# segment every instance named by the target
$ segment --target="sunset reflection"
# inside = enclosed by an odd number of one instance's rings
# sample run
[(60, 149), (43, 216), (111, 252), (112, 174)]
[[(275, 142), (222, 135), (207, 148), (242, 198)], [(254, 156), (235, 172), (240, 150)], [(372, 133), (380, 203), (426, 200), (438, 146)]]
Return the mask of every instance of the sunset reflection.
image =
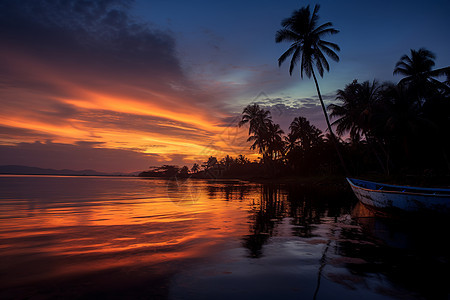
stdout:
[[(313, 189), (229, 180), (162, 179), (148, 178), (34, 176), (2, 176), (0, 180), (1, 193), (0, 218), (0, 285), (3, 295), (40, 296), (72, 298), (100, 293), (106, 294), (121, 290), (128, 296), (136, 289), (138, 295), (146, 294), (161, 295), (161, 299), (179, 298), (189, 290), (192, 294), (191, 299), (223, 296), (239, 298), (246, 290), (265, 298), (273, 292), (288, 298), (303, 295), (320, 295), (330, 290), (350, 298), (360, 293), (369, 294), (375, 299), (382, 299), (386, 293), (398, 295), (427, 294), (442, 295), (445, 291), (444, 277), (427, 275), (426, 281), (419, 270), (445, 268), (440, 259), (447, 256), (445, 247), (422, 249), (424, 244), (439, 244), (439, 232), (429, 231), (426, 226), (417, 224), (410, 230), (406, 227), (375, 219), (349, 197), (345, 191)], [(76, 287), (73, 296), (69, 290), (52, 288), (56, 281), (60, 287)], [(396, 264), (408, 273), (397, 274)], [(15, 184), (28, 187), (20, 192), (15, 188)], [(269, 278), (272, 283), (266, 285), (256, 284)], [(419, 264), (421, 268), (408, 267)], [(221, 289), (214, 288), (220, 282)]]
[[(23, 193), (21, 201), (13, 201), (8, 205), (1, 205), (0, 238), (3, 246), (0, 251), (2, 257), (13, 257), (18, 278), (23, 284), (29, 281), (44, 280), (59, 276), (70, 276), (81, 273), (125, 267), (151, 265), (202, 257), (226, 241), (244, 235), (247, 231), (246, 225), (250, 203), (246, 200), (240, 206), (226, 204), (225, 199), (238, 198), (239, 189), (231, 193), (221, 190), (216, 198), (212, 199), (207, 195), (211, 186), (207, 182), (188, 180), (180, 184), (165, 180), (109, 179), (113, 184), (106, 191), (100, 188), (104, 179), (92, 179), (74, 178), (74, 183), (79, 183), (79, 195), (91, 195), (86, 199), (65, 199), (58, 191), (48, 190), (42, 195), (46, 202), (36, 202), (33, 198), (34, 193)], [(259, 191), (255, 186), (246, 185), (245, 190), (250, 199), (257, 198)], [(39, 264), (39, 268), (21, 269), (21, 265), (31, 260)], [(133, 194), (124, 191), (130, 184), (135, 187)], [(41, 266), (42, 261), (48, 261), (51, 265)], [(8, 269), (14, 267), (8, 263), (2, 267)], [(67, 178), (52, 178), (61, 182)], [(31, 185), (40, 183), (29, 181)], [(12, 284), (7, 280), (2, 284)], [(195, 194), (185, 193), (192, 190)], [(10, 211), (17, 212), (11, 216)]]

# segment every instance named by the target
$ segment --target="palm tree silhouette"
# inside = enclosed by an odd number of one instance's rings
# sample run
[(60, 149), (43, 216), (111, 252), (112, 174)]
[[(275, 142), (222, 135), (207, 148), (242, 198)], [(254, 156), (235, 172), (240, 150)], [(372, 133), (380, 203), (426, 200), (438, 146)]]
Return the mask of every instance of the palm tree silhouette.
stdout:
[(245, 157), (245, 155), (240, 154), (236, 159), (236, 163), (237, 163), (241, 165), (249, 164), (250, 162), (250, 160), (249, 159)]
[(192, 174), (193, 173), (197, 173), (200, 169), (200, 166), (196, 163), (195, 162), (191, 169)]
[(246, 106), (243, 111), (241, 120), (238, 125), (240, 127), (248, 123), (249, 125), (249, 138), (246, 140), (253, 143), (250, 148), (253, 150), (258, 149), (259, 153), (263, 154), (263, 157), (266, 157), (267, 153), (267, 133), (269, 124), (273, 124), (272, 123), (270, 112), (260, 108), (258, 104), (255, 104)]
[(380, 149), (383, 155), (387, 156), (387, 152), (379, 136), (384, 129), (384, 121), (385, 113), (380, 113), (384, 110), (382, 98), (383, 88), (386, 86), (380, 85), (375, 79), (371, 84), (368, 80), (360, 84), (356, 79), (353, 82), (345, 86), (344, 90), (338, 90), (336, 100), (340, 100), (343, 104), (330, 104), (327, 109), (331, 111), (330, 118), (338, 118), (331, 124), (336, 126), (336, 132), (340, 137), (349, 131), (351, 144), (357, 147), (361, 145), (362, 138), (367, 143), (384, 172), (388, 174), (389, 170), (385, 165), (376, 149)]
[(284, 137), (285, 147), (285, 151), (289, 156), (289, 153), (292, 153), (295, 149), (299, 147), (299, 142), (297, 136), (291, 132), (286, 136)]
[(266, 126), (270, 121), (271, 123), (271, 118), (270, 111), (262, 110), (258, 104), (252, 104), (254, 105), (249, 105), (245, 107), (243, 111), (241, 120), (238, 125), (240, 127), (245, 124), (249, 123), (249, 135), (256, 133), (262, 128)]
[(323, 40), (322, 38), (327, 35), (337, 34), (339, 31), (333, 28), (331, 21), (318, 26), (318, 15), (319, 5), (315, 5), (313, 12), (311, 13), (309, 5), (291, 13), (291, 17), (284, 19), (281, 23), (283, 28), (277, 31), (275, 38), (276, 43), (284, 42), (288, 42), (292, 43), (286, 52), (283, 53), (278, 60), (280, 66), (288, 57), (292, 56), (289, 69), (290, 76), (296, 64), (300, 63), (300, 74), (303, 79), (303, 72), (308, 78), (313, 77), (328, 129), (331, 135), (343, 167), (346, 173), (348, 173), (339, 149), (337, 140), (333, 133), (314, 70), (314, 65), (320, 76), (323, 77), (324, 70), (329, 71), (329, 64), (325, 56), (326, 55), (335, 61), (339, 61), (339, 58), (335, 51), (341, 51), (337, 44)]
[(332, 123), (337, 126), (336, 129), (337, 134), (341, 136), (347, 132), (350, 132), (350, 137), (352, 141), (357, 142), (363, 137), (367, 139), (370, 130), (374, 107), (380, 99), (381, 85), (375, 80), (371, 83), (367, 81), (360, 83), (355, 80), (350, 84), (346, 85), (343, 90), (338, 90), (336, 99), (341, 101), (342, 105), (334, 104), (330, 104), (327, 109), (331, 111), (330, 117), (337, 117), (338, 119)]
[(290, 125), (289, 129), (291, 130), (291, 135), (295, 137), (296, 141), (298, 139), (300, 143), (301, 148), (305, 151), (309, 150), (313, 146), (318, 145), (322, 140), (322, 132), (308, 121), (305, 117), (295, 117)]
[(447, 67), (433, 70), (435, 63), (435, 55), (430, 51), (424, 48), (420, 48), (419, 50), (410, 49), (410, 56), (406, 55), (406, 54), (402, 56), (395, 66), (393, 74), (397, 74), (406, 76), (399, 81), (398, 85), (407, 85), (417, 96), (416, 100), (420, 108), (422, 106), (422, 102), (429, 92), (435, 91), (434, 86), (449, 93), (450, 89), (446, 84), (432, 78), (449, 74), (450, 67)]
[(265, 136), (266, 141), (267, 153), (271, 159), (276, 159), (281, 156), (283, 155), (284, 149), (284, 142), (282, 138), (283, 130), (281, 129), (279, 124), (274, 124), (273, 122), (269, 122), (267, 125), (266, 138)]

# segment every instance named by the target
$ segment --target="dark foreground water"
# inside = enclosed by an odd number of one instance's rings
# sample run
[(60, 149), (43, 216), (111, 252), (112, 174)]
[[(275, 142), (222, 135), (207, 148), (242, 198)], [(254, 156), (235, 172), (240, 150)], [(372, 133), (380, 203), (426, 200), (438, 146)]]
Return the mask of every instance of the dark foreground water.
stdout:
[(417, 219), (412, 221), (376, 219), (357, 203), (351, 193), (333, 191), (327, 187), (315, 189), (261, 185), (252, 183), (197, 180), (173, 181), (154, 179), (93, 177), (0, 176), (0, 299), (94, 298), (165, 299), (448, 299), (450, 290), (448, 228), (444, 223)]

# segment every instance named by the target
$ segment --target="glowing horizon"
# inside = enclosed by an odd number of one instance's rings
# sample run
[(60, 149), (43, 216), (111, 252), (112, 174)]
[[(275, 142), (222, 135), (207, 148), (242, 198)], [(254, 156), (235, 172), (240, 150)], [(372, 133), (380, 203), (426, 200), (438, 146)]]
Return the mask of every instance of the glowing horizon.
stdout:
[[(257, 103), (271, 111), (273, 119), (286, 132), (294, 117), (305, 116), (322, 131), (326, 127), (313, 82), (297, 75), (290, 77), (286, 66), (278, 68), (277, 59), (288, 45), (275, 44), (274, 36), (282, 20), (300, 5), (292, 0), (282, 5), (267, 5), (256, 11), (252, 3), (229, 3), (227, 16), (232, 14), (236, 22), (231, 23), (215, 10), (204, 11), (193, 5), (178, 1), (179, 11), (167, 4), (144, 1), (103, 1), (81, 2), (77, 0), (61, 1), (5, 0), (0, 3), (0, 105), (0, 165), (22, 165), (59, 169), (94, 169), (105, 172), (145, 170), (149, 165), (175, 164), (188, 166), (206, 161), (209, 156), (245, 155), (254, 161), (259, 155), (248, 148), (246, 128), (236, 128), (241, 113), (246, 104)], [(378, 11), (393, 32), (386, 37), (386, 30), (362, 19), (354, 20), (348, 16), (349, 8), (365, 11), (364, 6), (355, 8), (350, 4), (329, 1), (321, 7), (321, 17), (334, 23), (341, 32), (335, 40), (342, 48), (340, 64), (330, 63), (331, 72), (319, 81), (326, 104), (335, 100), (335, 91), (356, 78), (360, 80), (391, 80), (395, 61), (410, 48), (426, 46), (437, 53), (438, 59), (449, 60), (448, 43), (442, 42), (440, 31), (447, 19), (443, 13), (442, 5), (430, 5), (425, 11), (419, 2), (410, 4), (413, 10), (407, 12), (397, 9)], [(409, 33), (418, 28), (427, 31), (426, 39), (405, 35), (405, 29), (394, 26), (400, 13), (406, 21)], [(257, 20), (263, 16), (267, 19), (256, 31), (249, 19)], [(416, 21), (419, 16), (428, 22), (426, 28)], [(370, 77), (365, 78), (366, 71), (370, 69)], [(357, 44), (353, 38), (359, 33)], [(437, 59), (436, 66), (444, 65)], [(376, 56), (377, 60), (367, 59)]]

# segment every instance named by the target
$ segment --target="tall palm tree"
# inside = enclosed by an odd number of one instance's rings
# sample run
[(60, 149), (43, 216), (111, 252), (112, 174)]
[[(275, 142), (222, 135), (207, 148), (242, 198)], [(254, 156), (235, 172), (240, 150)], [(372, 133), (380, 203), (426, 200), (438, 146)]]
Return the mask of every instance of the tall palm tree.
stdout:
[(339, 31), (333, 28), (331, 21), (318, 26), (318, 15), (319, 5), (315, 5), (313, 12), (311, 13), (309, 5), (291, 13), (291, 17), (284, 19), (281, 23), (283, 28), (277, 31), (275, 38), (275, 42), (288, 42), (292, 43), (286, 52), (283, 53), (278, 60), (280, 66), (288, 57), (292, 56), (289, 71), (291, 76), (295, 66), (300, 62), (300, 74), (303, 79), (303, 72), (308, 78), (313, 77), (328, 129), (331, 135), (343, 167), (346, 172), (346, 168), (338, 147), (337, 140), (333, 133), (314, 70), (314, 66), (322, 78), (324, 70), (329, 71), (329, 64), (325, 56), (326, 55), (335, 61), (339, 61), (339, 58), (335, 51), (341, 51), (337, 44), (323, 40), (322, 38), (327, 35), (337, 34)]

